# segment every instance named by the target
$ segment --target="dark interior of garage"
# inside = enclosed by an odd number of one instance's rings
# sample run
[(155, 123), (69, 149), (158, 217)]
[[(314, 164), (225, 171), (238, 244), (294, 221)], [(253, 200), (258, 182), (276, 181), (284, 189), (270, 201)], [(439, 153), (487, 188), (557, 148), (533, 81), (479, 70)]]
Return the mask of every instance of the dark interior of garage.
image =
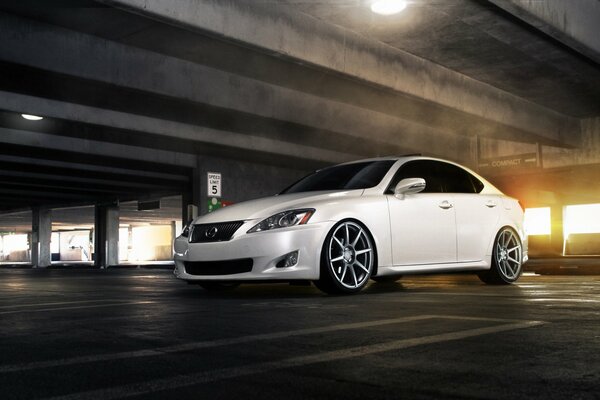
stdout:
[[(227, 398), (568, 398), (597, 399), (600, 392), (600, 305), (600, 2), (596, 0), (176, 0), (0, 0), (0, 334), (0, 399)], [(468, 273), (447, 273), (435, 276), (408, 273), (395, 282), (371, 281), (356, 296), (326, 296), (300, 275), (271, 284), (256, 279), (233, 291), (211, 291), (180, 281), (177, 271), (178, 241), (196, 221), (247, 201), (277, 195), (306, 175), (338, 163), (416, 155), (463, 165), (518, 202), (523, 212), (523, 241), (529, 248), (518, 282), (508, 286), (486, 286)], [(279, 268), (298, 263), (298, 249), (275, 260)], [(354, 259), (362, 230), (351, 247), (349, 237), (340, 246)], [(314, 210), (301, 208), (297, 223), (309, 222)], [(384, 256), (371, 259), (373, 279)], [(364, 245), (362, 252), (381, 244), (379, 238)], [(202, 240), (211, 241), (208, 225)]]

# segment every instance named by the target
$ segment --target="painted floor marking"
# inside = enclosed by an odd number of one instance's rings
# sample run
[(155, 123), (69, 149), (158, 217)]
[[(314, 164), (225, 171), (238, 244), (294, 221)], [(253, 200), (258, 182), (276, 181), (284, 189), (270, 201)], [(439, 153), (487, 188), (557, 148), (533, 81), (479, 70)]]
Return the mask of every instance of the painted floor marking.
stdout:
[(276, 361), (258, 363), (237, 367), (225, 368), (140, 382), (48, 398), (46, 400), (107, 400), (134, 396), (208, 383), (221, 380), (262, 373), (289, 368), (298, 367), (325, 362), (330, 362), (424, 345), (445, 342), (513, 330), (528, 328), (545, 323), (541, 321), (522, 321), (489, 327), (471, 329), (421, 337), (391, 341), (377, 344), (349, 348), (284, 359)]
[(413, 316), (354, 323), (340, 324), (322, 327), (249, 335), (240, 337), (211, 340), (187, 343), (176, 345), (145, 349), (112, 353), (73, 357), (61, 359), (16, 364), (0, 365), (0, 373), (17, 372), (43, 368), (58, 367), (80, 364), (143, 357), (158, 356), (171, 353), (183, 352), (215, 347), (242, 344), (250, 342), (279, 339), (297, 336), (373, 327), (408, 322), (434, 319), (467, 320), (513, 323), (522, 323), (522, 321), (492, 318), (428, 315)]
[(57, 302), (39, 303), (23, 304), (19, 304), (4, 306), (0, 306), (0, 309), (21, 308), (27, 307), (46, 306), (56, 305), (77, 304), (90, 303), (113, 302), (123, 302), (128, 300), (120, 299), (99, 299), (95, 300), (89, 300), (73, 301)]
[(25, 313), (34, 313), (43, 312), (58, 311), (69, 310), (84, 309), (97, 308), (110, 307), (124, 305), (152, 304), (155, 303), (152, 301), (131, 301), (125, 302), (103, 304), (86, 305), (80, 306), (58, 307), (36, 309), (15, 310), (5, 311), (0, 311), (0, 315), (12, 314)]
[(332, 332), (342, 330), (347, 330), (365, 328), (414, 321), (430, 319), (436, 317), (429, 315), (414, 316), (355, 323), (341, 324), (329, 326), (250, 335), (240, 337), (211, 340), (187, 343), (176, 345), (155, 348), (96, 355), (74, 357), (62, 359), (0, 366), (0, 373), (23, 371), (41, 368), (54, 367), (113, 360), (162, 355), (170, 353), (182, 352), (215, 347), (241, 344), (250, 342), (279, 339), (296, 336)]

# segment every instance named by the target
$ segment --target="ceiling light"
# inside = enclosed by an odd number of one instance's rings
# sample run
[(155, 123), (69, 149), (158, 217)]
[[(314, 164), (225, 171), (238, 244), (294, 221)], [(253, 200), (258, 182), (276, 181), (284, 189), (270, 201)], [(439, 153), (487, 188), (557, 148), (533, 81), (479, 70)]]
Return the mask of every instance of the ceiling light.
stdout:
[(392, 15), (400, 12), (406, 8), (407, 4), (406, 0), (375, 0), (371, 5), (371, 10), (375, 13), (383, 15)]
[(25, 119), (35, 121), (44, 119), (42, 118), (44, 117), (34, 115), (26, 114), (21, 114), (21, 116)]

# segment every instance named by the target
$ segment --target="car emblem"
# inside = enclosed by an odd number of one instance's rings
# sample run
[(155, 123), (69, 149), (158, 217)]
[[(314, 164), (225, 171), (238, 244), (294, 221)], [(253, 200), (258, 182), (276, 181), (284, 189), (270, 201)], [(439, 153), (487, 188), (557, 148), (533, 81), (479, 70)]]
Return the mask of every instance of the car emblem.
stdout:
[(205, 231), (205, 236), (208, 238), (214, 238), (216, 235), (218, 231), (218, 228), (213, 226), (214, 227), (212, 227)]

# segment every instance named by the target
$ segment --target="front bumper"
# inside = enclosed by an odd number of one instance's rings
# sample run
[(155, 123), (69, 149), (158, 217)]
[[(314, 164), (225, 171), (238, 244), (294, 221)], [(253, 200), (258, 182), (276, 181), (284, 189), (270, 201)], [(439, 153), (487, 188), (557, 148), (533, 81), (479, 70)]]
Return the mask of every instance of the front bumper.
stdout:
[[(325, 237), (335, 222), (323, 222), (248, 234), (247, 230), (256, 224), (256, 221), (250, 221), (241, 226), (232, 239), (224, 242), (202, 243), (188, 243), (187, 238), (181, 237), (177, 238), (174, 245), (175, 251), (175, 268), (174, 273), (176, 277), (188, 281), (207, 281), (211, 280), (224, 281), (289, 280), (314, 280), (319, 278), (321, 250)], [(221, 275), (193, 275), (186, 272), (184, 262), (204, 262), (234, 260), (252, 258), (253, 266), (251, 271), (242, 273)], [(298, 261), (296, 265), (278, 269), (276, 265), (285, 255), (298, 250)]]

